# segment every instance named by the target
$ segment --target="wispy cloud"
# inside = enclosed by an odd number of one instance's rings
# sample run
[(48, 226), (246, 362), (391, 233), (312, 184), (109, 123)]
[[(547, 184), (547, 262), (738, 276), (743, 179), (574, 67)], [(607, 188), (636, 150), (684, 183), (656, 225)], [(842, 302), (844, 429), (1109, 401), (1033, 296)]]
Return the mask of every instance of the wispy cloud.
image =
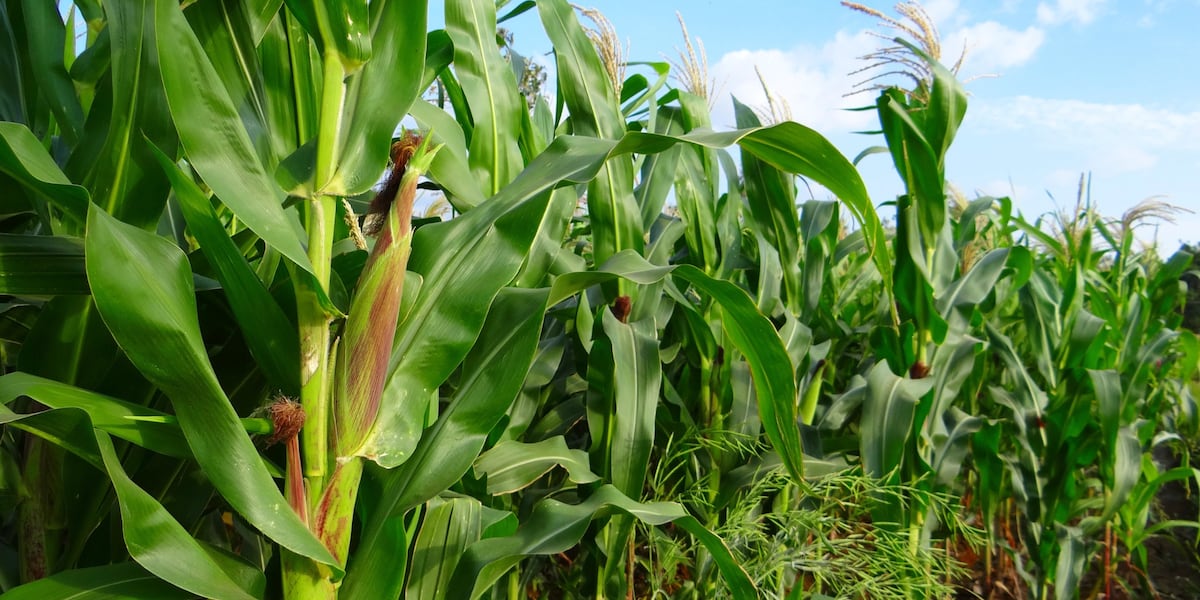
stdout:
[[(871, 103), (872, 94), (846, 96), (856, 90), (854, 84), (866, 78), (869, 74), (850, 75), (866, 65), (858, 58), (878, 48), (883, 41), (871, 31), (865, 29), (854, 33), (843, 31), (822, 46), (802, 45), (789, 49), (745, 49), (727, 53), (716, 62), (712, 71), (723, 92), (715, 104), (714, 123), (719, 127), (732, 127), (734, 121), (728, 95), (757, 108), (765, 107), (766, 99), (755, 71), (756, 66), (774, 94), (786, 100), (796, 121), (813, 125), (825, 133), (845, 132), (872, 128), (876, 124), (874, 115), (868, 112), (849, 112), (845, 110)], [(1016, 30), (993, 20), (970, 24), (970, 14), (959, 7), (959, 0), (933, 0), (923, 5), (929, 15), (943, 30), (953, 28), (952, 33), (943, 37), (943, 61), (949, 64), (956, 62), (965, 44), (967, 51), (964, 75), (991, 74), (999, 70), (1023, 65), (1032, 60), (1045, 41), (1045, 31), (1036, 25)]]
[(734, 121), (729, 95), (733, 96), (743, 103), (758, 108), (765, 107), (767, 101), (755, 71), (756, 65), (775, 95), (786, 99), (795, 120), (809, 125), (825, 133), (870, 128), (874, 123), (874, 115), (864, 112), (849, 112), (844, 109), (871, 103), (871, 98), (866, 96), (844, 97), (853, 90), (855, 80), (849, 74), (863, 65), (857, 58), (875, 48), (879, 40), (864, 31), (856, 34), (841, 32), (823, 46), (802, 45), (791, 49), (739, 50), (725, 54), (712, 66), (712, 71), (723, 92), (717, 99), (714, 109), (714, 124), (720, 128), (733, 127)]
[(1045, 30), (1035, 26), (1030, 26), (1023, 30), (1012, 29), (996, 21), (987, 21), (960, 28), (944, 37), (944, 60), (951, 61), (956, 60), (965, 44), (967, 50), (965, 68), (968, 73), (989, 73), (995, 70), (1009, 68), (1025, 64), (1033, 58), (1045, 40)]
[(927, 0), (921, 3), (926, 12), (939, 27), (947, 23), (953, 17), (965, 17), (965, 12), (959, 9), (959, 0)]
[(965, 125), (978, 143), (987, 147), (989, 138), (1010, 148), (1022, 148), (1026, 156), (1037, 156), (1036, 165), (1027, 165), (1034, 171), (1024, 171), (1028, 177), (1042, 167), (1041, 175), (1021, 182), (1058, 190), (1071, 189), (1081, 172), (1092, 172), (1112, 183), (1119, 180), (1127, 191), (1121, 202), (1155, 193), (1180, 193), (1189, 187), (1183, 180), (1163, 176), (1162, 169), (1180, 168), (1182, 158), (1200, 151), (1200, 111), (1186, 112), (1135, 104), (1112, 104), (1021, 96), (996, 100), (980, 99), (972, 103)]
[(1051, 2), (1040, 2), (1036, 11), (1038, 23), (1045, 25), (1058, 25), (1068, 23), (1083, 25), (1089, 24), (1097, 18), (1104, 9), (1107, 0), (1055, 0)]
[(1116, 146), (1144, 148), (1150, 150), (1200, 150), (1200, 112), (1182, 112), (1136, 104), (1114, 104), (1020, 96), (1014, 98), (991, 101), (982, 100), (972, 105), (972, 120), (984, 130), (1020, 130), (1037, 133), (1046, 139), (1086, 145), (1102, 144)]

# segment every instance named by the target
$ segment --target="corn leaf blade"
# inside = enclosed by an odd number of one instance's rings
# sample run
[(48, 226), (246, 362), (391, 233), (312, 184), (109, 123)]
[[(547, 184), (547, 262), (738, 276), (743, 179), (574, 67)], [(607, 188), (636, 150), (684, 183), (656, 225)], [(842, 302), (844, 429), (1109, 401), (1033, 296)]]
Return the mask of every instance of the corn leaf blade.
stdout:
[(99, 313), (118, 343), (146, 378), (170, 397), (182, 430), (197, 460), (215, 486), (236, 510), (265, 534), (291, 550), (327, 564), (334, 564), (333, 558), (290, 509), (263, 464), (217, 380), (208, 359), (198, 327), (190, 270), (181, 251), (167, 240), (122, 223), (95, 207), (90, 211), (86, 244), (88, 277)]

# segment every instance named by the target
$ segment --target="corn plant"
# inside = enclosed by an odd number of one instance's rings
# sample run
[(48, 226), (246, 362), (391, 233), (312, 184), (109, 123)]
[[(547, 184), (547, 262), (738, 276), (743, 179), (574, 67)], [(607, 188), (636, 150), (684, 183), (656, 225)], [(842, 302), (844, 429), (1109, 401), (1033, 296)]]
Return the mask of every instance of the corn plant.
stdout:
[[(910, 89), (884, 88), (875, 106), (888, 152), (905, 185), (890, 239), (854, 165), (816, 131), (794, 122), (769, 123), (735, 99), (736, 131), (713, 132), (704, 66), (689, 54), (680, 88), (668, 63), (623, 64), (615, 35), (587, 31), (566, 1), (447, 0), (443, 30), (426, 31), (427, 5), (421, 1), (77, 2), (64, 14), (44, 3), (0, 2), (8, 84), (0, 93), (0, 177), (7, 191), (0, 230), (1, 360), (0, 500), (11, 512), (0, 586), (12, 598), (100, 597), (329, 598), (512, 598), (565, 589), (595, 599), (652, 593), (698, 598), (840, 594), (909, 597), (947, 593), (957, 572), (949, 550), (978, 537), (967, 521), (978, 510), (994, 547), (1005, 515), (1017, 517), (1025, 547), (1012, 546), (1038, 595), (1069, 597), (1092, 555), (1136, 546), (1153, 532), (1148, 508), (1158, 485), (1193, 473), (1188, 467), (1158, 473), (1146, 454), (1189, 418), (1187, 386), (1198, 352), (1194, 337), (1175, 333), (1186, 254), (1164, 263), (1133, 254), (1131, 228), (1092, 220), (1062, 241), (1014, 213), (1007, 198), (958, 202), (946, 189), (945, 155), (966, 112), (966, 96), (953, 74), (923, 50), (907, 47), (925, 75)], [(526, 67), (498, 26), (516, 17), (539, 19), (554, 47), (557, 93), (552, 101), (522, 87)], [(437, 198), (454, 207), (453, 219), (417, 218), (417, 204)], [(893, 557), (867, 577), (846, 577), (872, 551)], [(797, 176), (821, 184), (830, 198), (802, 198)]]
[[(42, 597), (72, 585), (135, 594), (311, 597), (478, 596), (524, 555), (558, 552), (573, 544), (598, 516), (597, 540), (608, 556), (598, 567), (597, 594), (620, 595), (633, 520), (674, 524), (696, 535), (739, 597), (753, 588), (722, 542), (676, 503), (640, 504), (661, 378), (659, 320), (674, 309), (664, 289), (710, 321), (753, 379), (753, 394), (765, 433), (794, 478), (802, 471), (792, 368), (783, 343), (746, 293), (721, 277), (713, 252), (678, 266), (666, 264), (668, 243), (655, 256), (633, 181), (634, 161), (675, 146), (702, 161), (689, 185), (714, 172), (717, 148), (735, 143), (786, 170), (807, 174), (844, 194), (879, 234), (871, 204), (849, 162), (813, 131), (795, 124), (720, 135), (703, 132), (704, 121), (671, 133), (628, 134), (615, 88), (572, 10), (562, 1), (537, 6), (558, 53), (560, 87), (571, 116), (552, 115), (543, 101), (530, 113), (494, 40), (497, 18), (492, 2), (447, 2), (446, 30), (426, 35), (424, 3), (169, 3), (82, 4), (66, 18), (45, 7), (6, 6), (8, 46), (25, 50), (14, 62), (21, 85), (6, 90), (3, 171), (19, 192), (6, 240), (13, 316), (32, 323), (4, 378), (11, 463), (19, 465), (22, 521), (18, 596)], [(495, 468), (529, 452), (533, 438), (497, 444), (497, 432), (520, 431), (514, 400), (549, 384), (531, 369), (555, 356), (537, 340), (570, 304), (587, 332), (587, 414), (592, 456), (567, 486), (526, 510), (502, 501), (513, 489)], [(420, 175), (432, 180), (463, 216), (411, 231), (412, 206)], [(560, 243), (582, 191), (589, 207), (589, 263), (565, 253)], [(364, 240), (347, 200), (366, 193), (389, 172), (367, 219), (379, 238)], [(688, 238), (702, 245), (714, 189), (696, 197)], [(417, 97), (436, 77), (456, 108), (453, 117)], [(471, 497), (445, 496), (473, 465), (488, 483)], [(427, 131), (426, 137), (393, 139), (397, 123), (409, 111)], [(120, 531), (125, 548), (110, 555), (100, 531)], [(76, 14), (88, 21), (86, 45), (73, 47)], [(564, 458), (538, 445), (543, 465), (572, 464)], [(79, 498), (87, 510), (66, 512), (63, 497)], [(708, 399), (708, 420), (722, 418)], [(882, 236), (868, 241), (883, 256)], [(63, 366), (50, 357), (81, 357)]]

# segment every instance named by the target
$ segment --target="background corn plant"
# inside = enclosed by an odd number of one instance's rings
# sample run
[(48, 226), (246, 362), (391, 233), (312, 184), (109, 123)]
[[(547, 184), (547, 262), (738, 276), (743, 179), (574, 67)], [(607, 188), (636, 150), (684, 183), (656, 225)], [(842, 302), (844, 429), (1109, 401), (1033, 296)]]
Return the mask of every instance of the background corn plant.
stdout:
[[(1193, 474), (1188, 466), (1160, 473), (1147, 454), (1187, 420), (1197, 341), (1178, 331), (1186, 253), (1165, 262), (1132, 251), (1132, 222), (1110, 223), (1083, 209), (1052, 234), (1014, 214), (1009, 200), (948, 196), (944, 159), (968, 105), (960, 84), (927, 50), (901, 45), (923, 69), (911, 89), (884, 89), (875, 105), (887, 151), (906, 186), (889, 233), (851, 162), (814, 130), (735, 105), (739, 131), (713, 133), (706, 80), (672, 87), (670, 64), (648, 63), (625, 75), (611, 41), (586, 29), (566, 1), (447, 0), (443, 30), (427, 32), (425, 2), (143, 2), (78, 2), (64, 16), (44, 2), (2, 2), (6, 86), (0, 96), (0, 177), (5, 188), (0, 254), (3, 307), (3, 498), (10, 508), (3, 588), (16, 599), (114, 593), (134, 597), (465, 598), (573, 591), (581, 597), (946, 596), (962, 573), (950, 554), (987, 536), (992, 550), (1008, 543), (1035, 594), (1071, 597), (1092, 555), (1136, 547), (1156, 530), (1149, 507), (1158, 485)], [(526, 94), (523, 62), (496, 31), (510, 17), (539, 18), (555, 48), (555, 99)], [(455, 219), (408, 219), (420, 175), (454, 208)], [(829, 199), (804, 198), (797, 175), (829, 189)], [(426, 137), (394, 139), (406, 114)], [(363, 238), (356, 211), (380, 226), (379, 239)], [(366, 205), (386, 173), (380, 202)]]

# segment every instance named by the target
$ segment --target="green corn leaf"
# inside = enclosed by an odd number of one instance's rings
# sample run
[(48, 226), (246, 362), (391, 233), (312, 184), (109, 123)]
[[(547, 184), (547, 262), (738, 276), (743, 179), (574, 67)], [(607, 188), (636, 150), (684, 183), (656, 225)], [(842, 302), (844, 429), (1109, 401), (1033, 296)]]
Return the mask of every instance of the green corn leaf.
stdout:
[(446, 5), (446, 30), (453, 42), (455, 74), (469, 105), (474, 128), (470, 138), (470, 152), (468, 156), (472, 173), (482, 184), (485, 196), (493, 196), (521, 171), (521, 156), (515, 133), (521, 131), (521, 116), (526, 106), (519, 92), (513, 71), (501, 55), (496, 40), (496, 6), (494, 0), (447, 0)]
[(525, 556), (554, 554), (568, 549), (582, 538), (591, 520), (610, 513), (623, 513), (636, 518), (647, 524), (658, 526), (672, 523), (696, 536), (710, 554), (736, 598), (755, 598), (758, 592), (722, 541), (692, 517), (678, 504), (661, 502), (639, 503), (629, 499), (611, 486), (603, 486), (582, 503), (572, 505), (549, 499), (541, 501), (513, 536), (484, 539), (468, 547), (455, 572), (447, 597), (473, 600), (478, 597)]
[(968, 102), (965, 90), (954, 74), (948, 69), (936, 61), (926, 58), (926, 62), (930, 67), (933, 79), (928, 106), (929, 114), (924, 120), (926, 135), (931, 145), (939, 158), (939, 164), (944, 168), (945, 157), (965, 116)]
[[(584, 31), (569, 3), (564, 0), (538, 2), (538, 9), (547, 34), (555, 48), (558, 85), (569, 112), (574, 134), (617, 140), (625, 133), (625, 125), (614, 88), (592, 42)], [(602, 263), (617, 252), (628, 249), (641, 253), (645, 244), (641, 213), (633, 193), (633, 167), (630, 159), (612, 157), (600, 170), (588, 187), (589, 218), (592, 229), (592, 244), (596, 264)]]
[(894, 164), (904, 182), (915, 209), (916, 221), (924, 243), (913, 247), (923, 249), (931, 246), (946, 223), (946, 204), (944, 186), (944, 176), (939, 158), (914, 114), (924, 110), (924, 106), (910, 106), (902, 92), (894, 88), (882, 92), (877, 102), (877, 108), (882, 128), (892, 155)]
[(990, 251), (972, 266), (970, 271), (957, 279), (947, 288), (935, 295), (938, 311), (948, 318), (948, 313), (951, 308), (964, 307), (973, 307), (981, 303), (992, 292), (1008, 261), (1011, 248), (999, 248)]
[(0, 397), (6, 401), (22, 396), (27, 396), (53, 409), (76, 408), (87, 413), (93, 426), (107, 433), (158, 453), (180, 458), (190, 457), (191, 453), (178, 427), (170, 424), (132, 419), (129, 417), (165, 417), (164, 413), (67, 384), (21, 372), (13, 372), (0, 378)]
[(534, 287), (540, 284), (555, 267), (555, 263), (567, 254), (563, 247), (562, 241), (565, 237), (575, 211), (574, 200), (578, 198), (577, 193), (573, 188), (562, 187), (553, 191), (549, 208), (543, 215), (532, 247), (526, 261), (514, 282), (517, 287)]
[(433, 142), (443, 146), (434, 159), (429, 176), (444, 189), (451, 204), (460, 212), (465, 212), (481, 204), (486, 198), (479, 182), (472, 175), (468, 165), (466, 141), (462, 129), (452, 116), (426, 101), (420, 100), (411, 105), (411, 114), (424, 129), (428, 131)]
[(246, 3), (247, 9), (246, 15), (251, 33), (253, 45), (257, 46), (266, 34), (268, 27), (279, 13), (284, 0), (251, 0)]
[(1127, 364), (1123, 365), (1126, 373), (1132, 372), (1132, 376), (1123, 394), (1122, 406), (1130, 406), (1140, 398), (1145, 397), (1148, 381), (1156, 368), (1167, 355), (1169, 349), (1182, 334), (1177, 331), (1163, 329), (1157, 332), (1152, 339), (1144, 343), (1137, 345), (1130, 344), (1128, 334), (1125, 343), (1125, 348), (1136, 348), (1137, 352), (1125, 352)]
[(860, 449), (864, 471), (867, 475), (877, 478), (888, 476), (893, 469), (900, 464), (910, 434), (917, 405), (921, 397), (930, 390), (933, 383), (930, 379), (914, 380), (895, 376), (885, 362), (878, 362), (867, 374), (867, 394), (864, 400), (860, 432)]
[(553, 44), (557, 55), (559, 86), (570, 111), (576, 134), (617, 140), (625, 131), (625, 123), (619, 109), (616, 93), (594, 45), (580, 24), (571, 5), (564, 0), (538, 1), (538, 10), (547, 34)]
[[(895, 288), (906, 291), (895, 298), (899, 316), (905, 323), (910, 324), (917, 330), (916, 348), (921, 348), (928, 340), (927, 336), (935, 322), (943, 322), (934, 307), (932, 275), (938, 269), (932, 268), (926, 254), (917, 224), (916, 211), (910, 196), (906, 194), (897, 198), (897, 228), (894, 240), (896, 259), (894, 278)], [(942, 339), (934, 337), (933, 341), (941, 343)], [(911, 362), (905, 362), (905, 367), (911, 366)]]
[(631, 497), (641, 497), (654, 440), (655, 420), (661, 388), (662, 366), (659, 358), (657, 332), (653, 318), (643, 319), (627, 324), (618, 320), (610, 310), (602, 309), (602, 325), (612, 351), (613, 377), (613, 391), (612, 436), (608, 445), (610, 478), (616, 488)]
[[(744, 174), (746, 196), (751, 215), (759, 225), (758, 229), (779, 255), (785, 286), (794, 311), (801, 297), (801, 279), (799, 270), (800, 224), (796, 206), (796, 192), (793, 178), (755, 156), (748, 150), (743, 148), (741, 160)], [(752, 109), (733, 98), (735, 118), (739, 128), (753, 128), (761, 126), (761, 122)]]
[(937, 440), (937, 447), (932, 450), (933, 460), (929, 462), (935, 475), (937, 484), (941, 486), (950, 487), (960, 480), (972, 437), (986, 425), (987, 421), (981, 417), (971, 416), (960, 410), (952, 407), (949, 414), (953, 422), (944, 438)]
[(422, 80), (426, 50), (426, 21), (427, 3), (400, 0), (370, 2), (372, 58), (348, 83), (339, 145), (340, 154), (330, 193), (348, 196), (364, 193), (376, 184), (387, 163), (394, 130), (421, 92), (428, 87)]
[(782, 287), (783, 269), (777, 249), (771, 245), (757, 229), (754, 233), (754, 240), (757, 247), (758, 259), (759, 279), (755, 295), (755, 300), (760, 311), (768, 315), (776, 315), (784, 311), (784, 303), (782, 293)]
[(381, 500), (364, 531), (364, 537), (352, 561), (343, 589), (347, 597), (397, 597), (403, 586), (403, 575), (393, 568), (393, 558), (397, 552), (405, 552), (403, 537), (391, 534), (385, 524), (447, 489), (467, 472), (483, 447), (489, 434), (504, 415), (520, 388), (536, 351), (547, 301), (547, 291), (509, 288), (499, 294), (490, 308), (478, 341), (464, 360), (462, 380), (451, 402), (433, 425), (423, 432), (410, 460), (387, 474)]
[(807, 425), (812, 425), (820, 394), (826, 364), (822, 363), (814, 373), (808, 384), (808, 388), (804, 392), (798, 410), (800, 421)]
[(35, 34), (28, 36), (30, 67), (42, 97), (48, 104), (68, 144), (75, 144), (82, 134), (84, 118), (83, 111), (64, 63), (64, 48), (66, 33), (60, 12), (55, 5), (46, 2), (23, 4), (22, 12), (26, 30)]
[(1105, 447), (1112, 449), (1117, 447), (1117, 438), (1120, 427), (1122, 391), (1120, 374), (1115, 370), (1110, 369), (1098, 370), (1089, 369), (1088, 373), (1096, 399), (1096, 406), (1101, 432), (1104, 437)]
[[(245, 3), (221, 1), (200, 3), (188, 7), (186, 13), (188, 22), (203, 48), (210, 63), (230, 98), (235, 102), (240, 117), (261, 162), (267, 172), (271, 171), (288, 149), (288, 141), (282, 137), (289, 128), (274, 129), (270, 120), (267, 95), (273, 92), (264, 84), (268, 77), (281, 77), (281, 74), (266, 74), (264, 68), (285, 68), (280, 63), (272, 64), (260, 59), (251, 18), (253, 11), (264, 9)], [(296, 95), (293, 90), (288, 89), (288, 96)]]
[[(95, 87), (104, 74), (108, 72), (111, 62), (111, 44), (110, 31), (107, 26), (102, 29), (89, 46), (81, 50), (69, 68), (69, 74), (74, 81), (82, 87), (81, 99), (89, 97), (88, 105), (94, 103)], [(77, 9), (80, 3), (76, 3)]]
[[(276, 154), (275, 162), (280, 163), (282, 157), (290, 157), (301, 145), (315, 138), (318, 104), (322, 88), (318, 54), (301, 26), (291, 12), (285, 10), (278, 13), (278, 18), (271, 20), (257, 47), (257, 51), (266, 121), (264, 136), (270, 139)], [(304, 195), (297, 190), (308, 180), (304, 175), (288, 173), (282, 165), (276, 165), (274, 171), (267, 170), (284, 189), (297, 195)], [(291, 181), (286, 184), (284, 174), (290, 175)]]
[(1032, 348), (1038, 371), (1047, 383), (1047, 388), (1057, 387), (1059, 374), (1054, 359), (1064, 333), (1062, 314), (1063, 291), (1047, 272), (1039, 269), (1034, 272), (1027, 285), (1022, 287), (1019, 291), (1027, 342)]
[(23, 428), (65, 448), (106, 473), (111, 481), (120, 507), (122, 532), (131, 557), (147, 570), (181, 588), (205, 597), (239, 599), (250, 599), (255, 597), (236, 582), (244, 574), (227, 572), (166, 510), (155, 498), (136, 485), (125, 472), (108, 435), (92, 427), (87, 413), (73, 408), (46, 411), (32, 415), (16, 415), (0, 408), (0, 421), (22, 424)]
[[(498, 18), (498, 24), (514, 18), (535, 7), (536, 3), (534, 0), (524, 0), (503, 16)], [(500, 4), (506, 5), (507, 1)]]
[(81, 231), (86, 218), (90, 196), (86, 189), (72, 183), (61, 171), (38, 140), (26, 126), (18, 123), (0, 122), (0, 170), (31, 191), (52, 204), (74, 222), (74, 228), (70, 231)]
[(717, 247), (716, 198), (710, 182), (716, 175), (705, 171), (706, 157), (714, 151), (706, 148), (683, 147), (675, 171), (675, 195), (680, 217), (685, 225), (685, 237), (692, 262), (707, 272), (714, 273), (720, 261)]
[(216, 270), (224, 292), (252, 355), (272, 385), (294, 395), (299, 391), (299, 343), (295, 328), (247, 262), (222, 225), (210, 201), (193, 181), (163, 154), (154, 148), (160, 165), (170, 180), (190, 232), (196, 239), (209, 262)]
[(454, 47), (448, 33), (444, 29), (431, 31), (426, 36), (426, 54), (424, 68), (421, 80), (421, 89), (428, 89), (439, 75), (444, 72), (453, 60)]
[(1141, 445), (1133, 428), (1126, 425), (1119, 430), (1113, 453), (1111, 468), (1112, 485), (1110, 493), (1106, 495), (1104, 507), (1094, 531), (1086, 531), (1090, 534), (1096, 533), (1104, 523), (1108, 522), (1125, 504), (1139, 482), (1142, 472), (1141, 464), (1143, 454)]
[(976, 357), (985, 347), (982, 340), (954, 331), (949, 333), (943, 343), (936, 348), (930, 361), (930, 377), (933, 381), (933, 391), (928, 414), (925, 419), (923, 430), (925, 437), (931, 440), (946, 433), (946, 427), (943, 418), (959, 397), (959, 393), (968, 377), (975, 371)]
[(988, 216), (992, 211), (992, 206), (998, 204), (996, 197), (982, 196), (969, 201), (966, 206), (954, 221), (954, 229), (955, 249), (960, 252), (970, 243), (978, 239), (979, 233), (977, 219)]
[[(444, 69), (438, 76), (439, 85), (445, 94), (439, 94), (439, 106), (443, 106), (448, 101), (455, 120), (459, 125), (468, 140), (472, 139), (475, 130), (475, 126), (472, 120), (471, 109), (467, 102), (465, 94), (455, 75), (453, 69)], [(491, 189), (490, 182), (481, 182), (481, 186), (487, 191)]]
[(44, 305), (22, 345), (17, 364), (20, 371), (90, 390), (103, 390), (107, 395), (147, 402), (153, 393), (153, 388), (127, 360), (105, 326), (90, 296), (59, 296)]
[(0, 406), (0, 422), (36, 436), (77, 456), (90, 465), (103, 472), (105, 468), (102, 460), (96, 448), (93, 429), (85, 412), (76, 409), (56, 410), (49, 410), (28, 414), (19, 414), (12, 411), (6, 406)]
[(75, 600), (111, 600), (115, 598), (154, 598), (164, 600), (190, 600), (195, 598), (195, 594), (185, 591), (166, 582), (150, 573), (133, 561), (66, 571), (8, 590), (3, 596), (8, 600), (40, 600), (64, 598)]
[(569, 449), (563, 436), (557, 436), (534, 443), (524, 443), (511, 440), (503, 440), (476, 459), (474, 469), (477, 477), (487, 476), (487, 492), (492, 495), (508, 494), (523, 489), (557, 466), (566, 470), (570, 481), (578, 484), (591, 483), (600, 478), (591, 472), (586, 451)]
[(26, 45), (22, 32), (23, 23), (14, 23), (7, 10), (0, 12), (0, 46), (13, 52), (6, 52), (0, 60), (0, 80), (11, 82), (0, 90), (0, 122), (28, 123), (24, 97), (24, 88), (33, 86), (32, 76), (25, 76), (22, 72), (22, 61), (16, 51)]
[[(796, 304), (803, 307), (803, 314), (814, 314), (818, 308), (827, 278), (831, 275), (833, 265), (828, 259), (833, 253), (837, 240), (839, 224), (837, 203), (811, 200), (804, 203), (801, 215), (801, 226), (803, 233), (804, 254), (802, 268), (802, 276), (803, 304)], [(806, 319), (811, 322), (812, 316)]]
[(882, 277), (884, 289), (888, 297), (892, 297), (892, 259), (886, 243), (883, 227), (860, 176), (849, 161), (826, 139), (814, 130), (795, 123), (786, 122), (777, 125), (744, 133), (737, 140), (740, 146), (762, 160), (784, 171), (808, 177), (827, 188), (850, 209), (860, 223), (869, 254)]
[(1081, 580), (1087, 558), (1087, 552), (1083, 533), (1080, 528), (1057, 524), (1055, 526), (1058, 549), (1058, 554), (1053, 581), (1055, 600), (1070, 600), (1077, 597), (1081, 584)]
[[(674, 183), (674, 175), (681, 149), (678, 145), (664, 151), (647, 156), (641, 166), (639, 180), (633, 194), (640, 208), (643, 230), (648, 231), (660, 215)], [(682, 116), (678, 110), (670, 107), (664, 107), (658, 111), (654, 132), (666, 135), (679, 135), (683, 133)]]
[(110, 439), (106, 435), (100, 434), (95, 437), (97, 445), (118, 496), (121, 510), (122, 526), (126, 544), (140, 564), (164, 579), (184, 588), (206, 596), (228, 598), (254, 598), (234, 581), (221, 563), (215, 561), (155, 499), (136, 485), (125, 473)]
[(170, 186), (146, 148), (145, 137), (170, 154), (177, 152), (178, 140), (165, 101), (155, 49), (154, 3), (147, 0), (116, 3), (107, 8), (106, 32), (110, 55), (111, 83), (102, 84), (90, 109), (83, 139), (73, 150), (65, 168), (74, 181), (82, 182), (89, 190), (93, 201), (121, 220), (144, 229), (151, 229), (158, 223)]
[(723, 311), (722, 325), (731, 342), (747, 359), (750, 364), (757, 396), (759, 413), (765, 431), (774, 448), (781, 456), (789, 474), (798, 482), (803, 476), (803, 455), (797, 424), (795, 371), (786, 349), (774, 328), (764, 315), (758, 311), (752, 299), (740, 288), (728, 281), (713, 279), (691, 265), (681, 265), (673, 273), (717, 302)]
[(173, 0), (156, 0), (155, 25), (158, 43), (158, 55), (166, 96), (181, 142), (189, 161), (212, 190), (242, 221), (265, 241), (302, 269), (312, 274), (312, 266), (298, 236), (299, 227), (294, 214), (285, 213), (282, 207), (283, 193), (265, 171), (244, 128), (233, 103), (223, 87), (211, 85), (219, 78), (178, 6)]
[(614, 256), (594, 270), (569, 272), (556, 278), (551, 289), (550, 304), (554, 305), (572, 296), (589, 287), (621, 278), (640, 285), (650, 285), (663, 280), (675, 268), (670, 266), (659, 266), (651, 263), (635, 252), (627, 250)]
[(172, 399), (172, 403), (193, 454), (213, 484), (240, 514), (271, 538), (292, 551), (331, 565), (335, 563), (323, 545), (312, 535), (282, 497), (221, 388), (209, 362), (199, 330), (190, 271), (181, 251), (164, 238), (130, 227), (95, 208), (90, 212), (86, 242), (87, 268), (93, 296), (103, 320), (128, 357), (148, 379)]
[(405, 597), (415, 600), (442, 600), (446, 598), (453, 573), (462, 554), (470, 544), (479, 540), (482, 532), (482, 504), (473, 498), (452, 498), (443, 502), (438, 502), (426, 512), (414, 545), (413, 554), (412, 577), (405, 591)]
[(0, 293), (22, 296), (84, 295), (89, 293), (84, 263), (83, 241), (74, 237), (32, 235), (0, 234)]
[(341, 64), (343, 72), (348, 75), (357, 72), (372, 56), (370, 21), (368, 17), (369, 6), (367, 0), (287, 0), (287, 6), (317, 43), (326, 60), (336, 60)]

